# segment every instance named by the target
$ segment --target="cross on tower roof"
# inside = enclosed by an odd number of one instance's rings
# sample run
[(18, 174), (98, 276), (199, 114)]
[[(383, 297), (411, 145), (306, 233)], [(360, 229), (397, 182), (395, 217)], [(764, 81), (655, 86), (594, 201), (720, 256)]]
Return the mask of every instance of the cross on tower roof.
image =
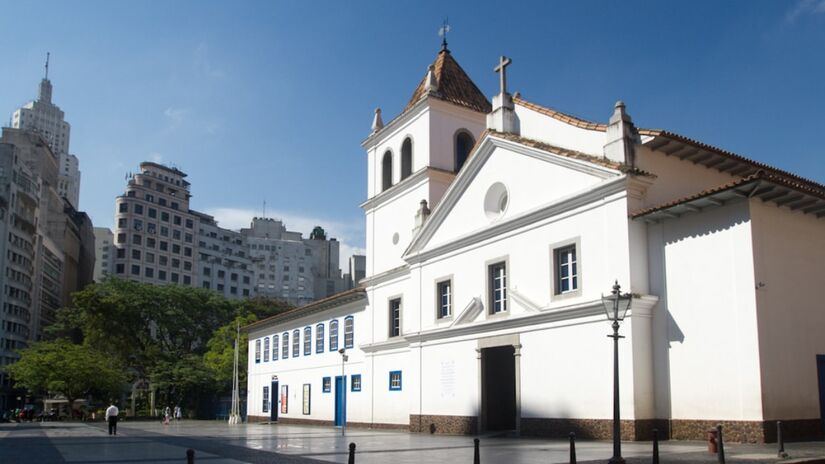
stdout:
[(439, 34), (442, 38), (442, 51), (448, 51), (447, 46), (447, 34), (450, 30), (450, 26), (447, 18), (445, 18), (442, 25), (439, 29)]
[(512, 63), (511, 59), (501, 55), (499, 64), (494, 69), (494, 71), (500, 73), (500, 92), (502, 95), (507, 94), (506, 87), (506, 67)]

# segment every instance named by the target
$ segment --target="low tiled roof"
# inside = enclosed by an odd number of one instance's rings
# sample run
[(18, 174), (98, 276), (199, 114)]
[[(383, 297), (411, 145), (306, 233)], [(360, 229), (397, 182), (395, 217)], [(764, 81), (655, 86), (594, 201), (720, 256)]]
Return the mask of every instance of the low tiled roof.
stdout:
[(589, 121), (546, 107), (525, 100), (517, 94), (513, 98), (514, 103), (566, 123), (580, 128), (605, 132), (608, 125)]
[(795, 200), (801, 205), (802, 195), (812, 198), (806, 204), (825, 202), (825, 187), (816, 187), (807, 182), (799, 182), (782, 175), (759, 169), (755, 174), (735, 179), (722, 185), (711, 188), (658, 205), (650, 207), (631, 213), (630, 217), (634, 219), (646, 216), (705, 198), (711, 197), (720, 193), (744, 187), (754, 183), (754, 188), (741, 192), (746, 193), (748, 197), (753, 196), (761, 198), (765, 201), (774, 201), (783, 204), (788, 203), (779, 200), (788, 196), (787, 192), (778, 194), (771, 193), (773, 189), (769, 188), (762, 192), (758, 192), (759, 184), (771, 184), (800, 193)]
[(356, 287), (356, 288), (341, 292), (305, 305), (272, 316), (242, 327), (243, 331), (247, 331), (275, 323), (293, 319), (335, 307), (344, 304), (366, 298), (366, 290), (362, 287)]
[[(744, 165), (748, 168), (742, 175), (748, 176), (752, 175), (761, 170), (774, 175), (787, 178), (788, 181), (806, 185), (811, 188), (816, 189), (825, 189), (825, 185), (784, 170), (759, 162), (723, 149), (709, 145), (679, 134), (664, 130), (656, 129), (639, 129), (639, 134), (645, 136), (662, 139), (670, 140), (694, 147), (699, 150), (710, 152), (729, 161)], [(653, 147), (657, 150), (662, 147)]]
[[(438, 55), (434, 63), (434, 70), (435, 78), (438, 84), (438, 92), (433, 96), (439, 99), (483, 113), (489, 113), (492, 109), (492, 105), (447, 50), (442, 50)], [(427, 93), (426, 86), (427, 73), (426, 72), (404, 110), (404, 113), (411, 108)]]

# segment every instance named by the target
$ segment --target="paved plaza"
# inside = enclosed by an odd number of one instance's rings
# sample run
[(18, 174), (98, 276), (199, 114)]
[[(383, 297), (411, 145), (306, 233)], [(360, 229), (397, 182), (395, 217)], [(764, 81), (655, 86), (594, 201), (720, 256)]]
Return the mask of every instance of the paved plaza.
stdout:
[[(0, 424), (0, 464), (91, 463), (185, 463), (187, 448), (195, 449), (195, 462), (214, 464), (258, 463), (295, 463), (346, 462), (349, 442), (357, 443), (356, 463), (391, 463), (395, 464), (445, 462), (452, 464), (471, 463), (473, 456), (473, 437), (412, 434), (404, 432), (348, 429), (342, 438), (340, 428), (258, 424), (229, 425), (213, 421), (185, 421), (165, 426), (156, 422), (127, 422), (120, 422), (117, 436), (109, 436), (104, 423), (44, 423)], [(515, 464), (568, 463), (569, 451), (567, 440), (481, 437), (481, 462)], [(716, 457), (707, 453), (705, 443), (671, 441), (660, 444), (661, 463), (716, 463)], [(775, 445), (729, 445), (725, 447), (729, 463), (777, 462)], [(577, 445), (578, 462), (597, 461), (605, 462), (611, 455), (611, 443), (602, 441), (579, 441)], [(623, 444), (623, 454), (631, 464), (650, 463), (651, 444), (647, 442), (628, 442)], [(825, 456), (825, 443), (791, 443), (786, 447), (793, 458)]]

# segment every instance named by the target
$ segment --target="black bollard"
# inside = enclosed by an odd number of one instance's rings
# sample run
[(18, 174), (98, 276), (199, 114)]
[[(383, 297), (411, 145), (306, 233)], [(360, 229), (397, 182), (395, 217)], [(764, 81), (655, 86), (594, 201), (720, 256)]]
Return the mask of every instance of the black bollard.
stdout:
[(194, 455), (195, 453), (193, 449), (187, 449), (186, 453), (187, 459), (187, 464), (194, 464)]
[(778, 457), (783, 458), (789, 457), (787, 456), (789, 455), (785, 452), (782, 425), (782, 421), (777, 421), (777, 431), (778, 453)]
[(575, 439), (575, 433), (571, 432), (569, 435), (570, 449), (569, 455), (570, 454), (569, 460), (570, 464), (576, 464), (576, 460)]
[(659, 449), (658, 434), (658, 430), (654, 428), (652, 431), (653, 433), (653, 449), (652, 464), (659, 464)]
[(349, 444), (349, 453), (348, 464), (355, 464), (355, 456), (356, 444), (353, 442)]
[(480, 440), (476, 437), (474, 440), (474, 453), (473, 464), (480, 464), (480, 460), (479, 445)]
[(724, 444), (723, 437), (722, 425), (720, 424), (716, 426), (717, 434), (718, 450), (717, 455), (719, 464), (725, 464)]

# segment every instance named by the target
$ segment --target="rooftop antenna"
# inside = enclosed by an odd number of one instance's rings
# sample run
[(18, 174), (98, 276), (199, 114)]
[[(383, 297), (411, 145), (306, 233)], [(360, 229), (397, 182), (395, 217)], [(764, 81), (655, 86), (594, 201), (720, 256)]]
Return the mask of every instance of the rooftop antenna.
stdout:
[(439, 29), (438, 35), (442, 38), (442, 51), (448, 51), (447, 46), (447, 33), (450, 32), (450, 26), (448, 22), (448, 18), (445, 18), (442, 25)]
[(49, 64), (50, 53), (48, 51), (47, 54), (45, 65), (45, 79), (48, 80), (48, 76)]

